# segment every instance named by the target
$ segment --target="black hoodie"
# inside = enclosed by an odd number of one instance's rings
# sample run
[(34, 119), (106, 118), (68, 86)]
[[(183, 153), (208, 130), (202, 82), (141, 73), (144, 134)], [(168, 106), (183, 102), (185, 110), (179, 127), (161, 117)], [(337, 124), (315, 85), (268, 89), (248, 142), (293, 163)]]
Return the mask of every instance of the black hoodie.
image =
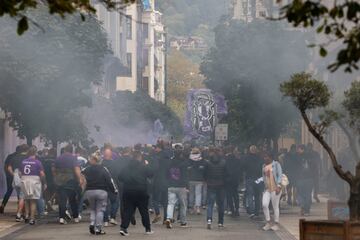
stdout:
[(143, 162), (141, 162), (133, 159), (128, 162), (128, 163), (126, 167), (121, 171), (118, 177), (120, 182), (123, 182), (123, 191), (126, 192), (147, 192), (147, 189), (148, 183), (147, 179), (153, 176), (153, 166), (149, 165), (147, 165)]
[(82, 173), (83, 173), (86, 179), (87, 184), (86, 186), (86, 190), (102, 190), (111, 192), (115, 193), (117, 192), (117, 188), (114, 182), (108, 169), (107, 169), (101, 165), (90, 165), (84, 169)]
[(188, 172), (187, 174), (188, 161), (184, 160), (181, 156), (174, 156), (171, 160), (168, 169), (167, 173), (168, 175), (168, 187), (184, 188), (188, 187)]

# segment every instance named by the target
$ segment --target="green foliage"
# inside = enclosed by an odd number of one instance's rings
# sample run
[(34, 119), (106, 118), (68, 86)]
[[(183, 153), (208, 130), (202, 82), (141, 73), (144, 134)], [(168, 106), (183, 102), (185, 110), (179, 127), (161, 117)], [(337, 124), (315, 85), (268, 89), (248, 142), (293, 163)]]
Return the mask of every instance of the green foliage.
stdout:
[(312, 109), (320, 107), (324, 107), (328, 105), (331, 95), (331, 93), (325, 83), (321, 81), (314, 79), (311, 74), (306, 73), (302, 72), (303, 73), (297, 73), (291, 76), (290, 81), (285, 82), (280, 85), (280, 90), (284, 96), (291, 98), (295, 106), (301, 111), (305, 111), (309, 109)]
[[(16, 19), (21, 18), (18, 21), (17, 30), (17, 34), (22, 35), (28, 28), (28, 22), (30, 21), (38, 25), (39, 23), (35, 21), (32, 17), (28, 15), (28, 10), (32, 10), (38, 8), (41, 6), (45, 6), (50, 14), (55, 14), (65, 19), (66, 14), (70, 14), (79, 13), (82, 20), (84, 21), (88, 13), (95, 13), (95, 9), (91, 0), (47, 0), (43, 1), (37, 0), (2, 0), (0, 3), (0, 17), (8, 15), (9, 16)], [(109, 10), (113, 10), (120, 9), (126, 6), (128, 4), (133, 3), (137, 0), (122, 0), (118, 1), (112, 0), (100, 0), (96, 2), (104, 4)]]
[[(208, 40), (213, 37), (211, 30), (215, 26), (222, 15), (226, 13), (227, 8), (230, 4), (229, 0), (219, 2), (219, 0), (156, 0), (157, 7), (164, 13), (165, 22), (169, 29), (169, 33), (172, 35), (186, 36), (195, 35), (203, 37)], [(204, 32), (204, 28), (210, 29)], [(200, 30), (203, 33), (199, 34)]]
[(192, 62), (182, 53), (178, 51), (174, 50), (171, 51), (167, 61), (168, 74), (167, 91), (168, 96), (167, 99), (167, 105), (176, 113), (179, 118), (183, 121), (185, 116), (186, 106), (186, 98), (188, 90), (194, 88), (203, 88), (203, 76), (200, 75), (199, 70), (199, 65)]
[(323, 0), (294, 0), (283, 8), (282, 9), (280, 19), (285, 18), (295, 26), (299, 26), (310, 27), (317, 26), (317, 32), (320, 34), (324, 34), (331, 40), (328, 42), (321, 43), (319, 48), (320, 54), (323, 57), (327, 55), (325, 48), (330, 43), (340, 41), (343, 45), (338, 52), (336, 61), (328, 66), (331, 71), (335, 71), (344, 65), (346, 72), (351, 72), (359, 69), (358, 63), (360, 59), (360, 2), (357, 0), (335, 1)]
[(306, 36), (302, 32), (286, 30), (286, 26), (278, 22), (272, 22), (263, 20), (245, 24), (239, 21), (221, 24), (215, 29), (216, 36), (215, 40), (216, 46), (212, 48), (205, 58), (201, 66), (201, 71), (206, 79), (205, 83), (207, 87), (224, 95), (228, 102), (229, 114), (223, 121), (229, 123), (230, 141), (237, 143), (254, 143), (267, 139), (277, 139), (285, 127), (295, 118), (294, 110), (291, 105), (281, 100), (281, 95), (277, 86), (296, 70), (305, 70), (309, 56), (305, 42)]
[(181, 135), (182, 131), (182, 127), (179, 119), (173, 111), (168, 107), (160, 102), (158, 102), (152, 98), (147, 94), (141, 91), (137, 91), (133, 93), (129, 91), (119, 91), (116, 95), (112, 101), (114, 109), (115, 116), (119, 122), (121, 126), (126, 126), (133, 127), (142, 125), (149, 130), (153, 127), (153, 123), (158, 119), (161, 121), (164, 126), (165, 130), (169, 132), (172, 136), (177, 136)]
[(343, 105), (348, 112), (349, 114), (350, 125), (355, 128), (359, 133), (360, 131), (360, 82), (356, 81), (351, 84), (351, 88), (349, 90), (345, 91), (345, 100), (343, 101)]
[(91, 84), (99, 83), (101, 79), (102, 59), (109, 52), (106, 35), (96, 18), (89, 15), (84, 23), (79, 15), (70, 15), (64, 20), (57, 16), (51, 16), (44, 11), (44, 6), (27, 13), (32, 19), (46, 27), (45, 33), (36, 29), (29, 31), (20, 38), (13, 32), (14, 21), (7, 17), (1, 18), (0, 33), (1, 37), (0, 46), (0, 106), (7, 114), (11, 126), (18, 130), (19, 137), (26, 137), (29, 141), (40, 135), (53, 142), (72, 140), (77, 141), (87, 138), (87, 129), (82, 123), (78, 108), (91, 106), (91, 99), (86, 92), (90, 90)]

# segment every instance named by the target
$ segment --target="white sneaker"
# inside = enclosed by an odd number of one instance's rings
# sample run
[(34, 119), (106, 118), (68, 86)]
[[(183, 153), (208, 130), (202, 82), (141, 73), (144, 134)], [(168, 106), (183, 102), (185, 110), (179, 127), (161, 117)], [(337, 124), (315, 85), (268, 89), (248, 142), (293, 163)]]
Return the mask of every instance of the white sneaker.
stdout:
[(155, 233), (152, 231), (147, 231), (146, 230), (145, 235), (151, 235)]
[(279, 229), (279, 225), (278, 224), (274, 224), (271, 228), (271, 230), (276, 231), (280, 230)]
[(210, 230), (211, 230), (212, 221), (210, 220), (208, 220), (207, 223), (207, 229)]
[(81, 222), (80, 221), (80, 218), (74, 218), (74, 222), (77, 223)]
[(264, 231), (269, 231), (271, 228), (271, 224), (270, 223), (266, 223), (266, 224), (263, 228)]
[(109, 222), (109, 223), (113, 225), (117, 225), (118, 224), (116, 220), (113, 218), (111, 218)]
[(108, 227), (109, 226), (109, 222), (104, 222), (104, 227)]
[(79, 213), (78, 219), (81, 221), (82, 219), (82, 217)]
[(68, 223), (66, 221), (64, 218), (60, 218), (59, 221), (59, 223), (63, 225)]

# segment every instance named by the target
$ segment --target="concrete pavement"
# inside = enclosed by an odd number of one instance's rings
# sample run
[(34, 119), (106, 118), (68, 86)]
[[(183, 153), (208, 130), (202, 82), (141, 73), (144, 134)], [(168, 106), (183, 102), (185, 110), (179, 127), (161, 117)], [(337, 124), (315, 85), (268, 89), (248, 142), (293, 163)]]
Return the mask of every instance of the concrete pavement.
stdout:
[[(280, 231), (275, 232), (264, 232), (261, 228), (264, 223), (262, 217), (256, 220), (249, 219), (243, 211), (240, 218), (225, 217), (225, 224), (226, 228), (219, 230), (215, 223), (212, 231), (206, 230), (206, 225), (205, 216), (189, 215), (189, 227), (184, 229), (175, 224), (174, 229), (170, 230), (166, 229), (162, 224), (155, 224), (153, 227), (155, 234), (151, 236), (144, 236), (144, 230), (138, 215), (138, 225), (129, 229), (131, 239), (154, 239), (158, 240), (163, 239), (178, 240), (191, 239), (200, 240), (204, 239), (208, 240), (227, 239), (245, 239), (284, 240), (294, 240), (299, 239), (299, 222), (300, 216), (298, 207), (289, 207), (285, 202), (281, 202), (281, 213), (280, 220), (281, 226)], [(0, 216), (0, 239), (7, 240), (33, 240), (52, 239), (56, 240), (87, 239), (91, 237), (88, 233), (88, 214), (85, 215), (85, 220), (79, 224), (58, 225), (56, 214), (48, 216), (40, 220), (37, 225), (31, 226), (21, 223), (14, 222), (16, 202), (11, 200), (5, 214)], [(311, 215), (305, 219), (326, 219), (326, 203), (327, 199), (326, 196), (321, 196), (321, 203), (314, 203), (312, 208)], [(111, 239), (119, 237), (119, 226), (105, 228), (107, 235), (100, 238), (104, 239)]]
[[(261, 229), (263, 222), (250, 220), (246, 215), (236, 219), (227, 217), (225, 221), (225, 229), (218, 229), (217, 225), (213, 225), (213, 230), (206, 230), (205, 216), (200, 216), (189, 216), (189, 228), (182, 228), (175, 223), (173, 229), (167, 229), (161, 224), (157, 224), (153, 225), (154, 234), (150, 236), (144, 235), (144, 228), (141, 226), (139, 217), (137, 217), (138, 225), (129, 229), (130, 236), (126, 238), (137, 240), (148, 239), (160, 240), (164, 239), (171, 240), (186, 240), (190, 239), (203, 240), (219, 240), (217, 239), (230, 240), (247, 239), (251, 240), (255, 239), (270, 240), (281, 240), (273, 231), (265, 232)], [(45, 239), (58, 240), (79, 240), (93, 238), (97, 236), (91, 236), (88, 232), (88, 222), (83, 222), (79, 224), (72, 223), (65, 225), (59, 225), (53, 218), (41, 220), (38, 225), (32, 226), (28, 225), (22, 229), (17, 231), (2, 238), (2, 240), (41, 240)], [(119, 226), (105, 228), (107, 234), (101, 237), (101, 239), (110, 239), (121, 238), (119, 231)]]

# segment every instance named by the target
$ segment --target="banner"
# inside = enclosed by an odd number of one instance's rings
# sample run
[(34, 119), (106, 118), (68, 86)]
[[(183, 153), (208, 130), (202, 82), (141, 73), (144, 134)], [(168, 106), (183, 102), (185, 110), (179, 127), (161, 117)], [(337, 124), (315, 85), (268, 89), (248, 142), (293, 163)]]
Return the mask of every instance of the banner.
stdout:
[(185, 120), (184, 125), (185, 139), (186, 141), (193, 140), (210, 141), (218, 121), (218, 119), (227, 114), (227, 107), (226, 102), (224, 96), (218, 94), (214, 94), (210, 89), (192, 89), (188, 91), (187, 98), (187, 106)]

